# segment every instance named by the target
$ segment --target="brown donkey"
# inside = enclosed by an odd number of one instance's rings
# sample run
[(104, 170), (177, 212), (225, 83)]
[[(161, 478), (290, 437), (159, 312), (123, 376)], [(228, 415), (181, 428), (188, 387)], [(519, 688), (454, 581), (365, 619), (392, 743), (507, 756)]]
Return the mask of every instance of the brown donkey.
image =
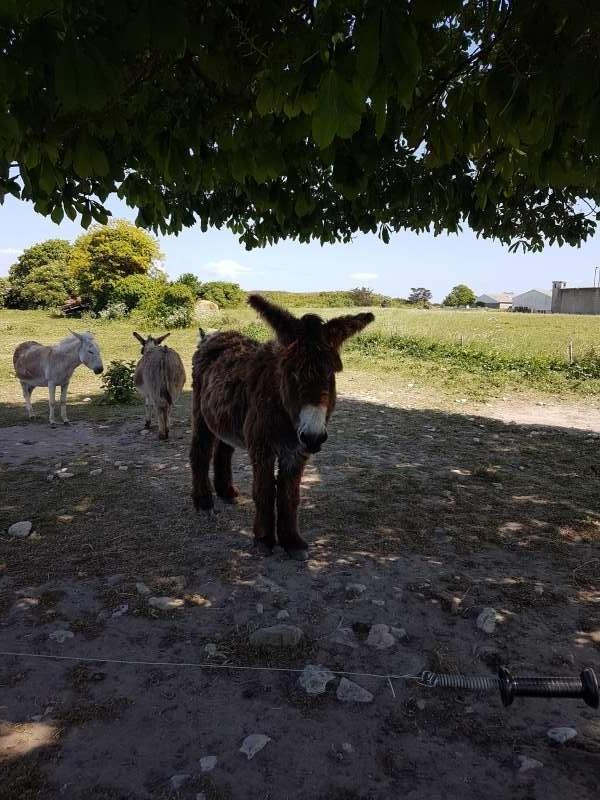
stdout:
[[(237, 492), (232, 481), (231, 459), (235, 447), (247, 448), (253, 465), (253, 494), (255, 505), (254, 533), (256, 542), (266, 554), (275, 545), (275, 504), (277, 508), (277, 540), (291, 557), (305, 561), (308, 546), (299, 533), (297, 520), (301, 476), (310, 454), (318, 452), (327, 438), (326, 426), (336, 401), (335, 373), (342, 369), (339, 349), (344, 341), (361, 330), (375, 318), (369, 313), (339, 317), (324, 323), (317, 315), (308, 314), (299, 319), (258, 295), (250, 295), (249, 303), (275, 331), (277, 339), (263, 344), (235, 332), (224, 332), (204, 336), (193, 357), (193, 430), (190, 457), (193, 479), (193, 500), (196, 508), (211, 512), (214, 505), (208, 469), (214, 452), (214, 484), (216, 492), (225, 502), (234, 502)], [(274, 473), (278, 461), (277, 480)]]
[(145, 428), (150, 429), (153, 409), (158, 418), (159, 430), (159, 439), (164, 440), (168, 439), (169, 433), (171, 409), (180, 395), (186, 379), (184, 367), (179, 354), (174, 350), (166, 346), (160, 346), (169, 333), (157, 338), (151, 336), (146, 339), (136, 332), (132, 334), (142, 345), (141, 352), (142, 356), (136, 367), (134, 378), (135, 386), (144, 399), (146, 408)]

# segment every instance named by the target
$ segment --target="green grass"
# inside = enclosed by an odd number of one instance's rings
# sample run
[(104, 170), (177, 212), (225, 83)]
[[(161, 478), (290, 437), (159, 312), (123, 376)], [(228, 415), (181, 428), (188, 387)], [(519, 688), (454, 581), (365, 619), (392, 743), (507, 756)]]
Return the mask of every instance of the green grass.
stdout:
[[(600, 317), (585, 316), (512, 314), (495, 312), (377, 308), (375, 323), (346, 345), (344, 359), (346, 370), (365, 373), (388, 373), (393, 380), (415, 382), (418, 387), (474, 399), (484, 399), (510, 390), (567, 395), (592, 396), (600, 391), (600, 335)], [(13, 374), (12, 353), (17, 344), (28, 339), (35, 339), (46, 343), (55, 342), (68, 333), (69, 326), (79, 330), (90, 329), (97, 335), (106, 365), (113, 359), (129, 360), (138, 358), (139, 346), (131, 334), (134, 327), (132, 321), (70, 320), (53, 317), (45, 311), (0, 311), (0, 403), (21, 403), (20, 388)], [(268, 338), (269, 332), (250, 308), (225, 312), (203, 323), (203, 327), (234, 328), (260, 339)], [(72, 397), (89, 395), (95, 399), (101, 395), (100, 379), (84, 368), (75, 372), (71, 387)], [(182, 356), (188, 372), (197, 339), (197, 329), (172, 331), (169, 342)], [(347, 313), (355, 313), (358, 309), (320, 308), (312, 310), (326, 318)], [(568, 350), (570, 340), (573, 344), (575, 363), (569, 365)], [(41, 390), (33, 398), (45, 399)], [(304, 313), (310, 309), (299, 309), (296, 313)]]

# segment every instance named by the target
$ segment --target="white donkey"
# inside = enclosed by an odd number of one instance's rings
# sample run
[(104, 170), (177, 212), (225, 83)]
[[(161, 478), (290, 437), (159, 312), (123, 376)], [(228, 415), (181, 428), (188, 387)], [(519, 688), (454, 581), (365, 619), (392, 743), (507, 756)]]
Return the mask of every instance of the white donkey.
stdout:
[(26, 412), (29, 419), (33, 418), (31, 395), (35, 387), (47, 386), (49, 393), (49, 423), (55, 425), (54, 411), (56, 386), (61, 386), (60, 402), (62, 423), (69, 424), (66, 408), (67, 391), (73, 372), (82, 363), (96, 374), (102, 373), (103, 365), (99, 347), (92, 333), (88, 332), (80, 333), (72, 333), (56, 345), (46, 346), (34, 341), (27, 341), (17, 346), (13, 356), (13, 361), (15, 372), (21, 384), (25, 401)]

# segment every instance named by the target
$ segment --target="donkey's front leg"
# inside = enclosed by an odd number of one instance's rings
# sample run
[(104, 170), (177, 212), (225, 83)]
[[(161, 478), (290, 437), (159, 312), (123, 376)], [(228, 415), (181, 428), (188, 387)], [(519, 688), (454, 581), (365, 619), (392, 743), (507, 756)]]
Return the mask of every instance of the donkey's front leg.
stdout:
[(52, 383), (48, 383), (49, 399), (49, 421), (50, 425), (55, 426), (55, 413), (54, 415), (56, 385)]
[(275, 462), (274, 457), (261, 455), (260, 457), (252, 457), (253, 467), (253, 497), (255, 505), (254, 535), (256, 544), (264, 554), (270, 554), (275, 543), (275, 479), (274, 472)]
[(297, 560), (307, 560), (308, 543), (300, 536), (298, 526), (298, 509), (300, 497), (300, 486), (302, 475), (306, 461), (301, 458), (293, 458), (289, 460), (280, 458), (277, 485), (277, 534), (280, 545), (285, 549), (289, 556)]
[(206, 424), (199, 407), (199, 400), (195, 393), (193, 401), (193, 428), (190, 452), (190, 464), (192, 472), (192, 497), (195, 509), (213, 513), (214, 503), (209, 475), (209, 469), (214, 447), (215, 437)]
[(69, 425), (70, 423), (67, 417), (66, 400), (67, 402), (68, 383), (66, 383), (61, 385), (60, 406), (61, 418), (64, 425)]

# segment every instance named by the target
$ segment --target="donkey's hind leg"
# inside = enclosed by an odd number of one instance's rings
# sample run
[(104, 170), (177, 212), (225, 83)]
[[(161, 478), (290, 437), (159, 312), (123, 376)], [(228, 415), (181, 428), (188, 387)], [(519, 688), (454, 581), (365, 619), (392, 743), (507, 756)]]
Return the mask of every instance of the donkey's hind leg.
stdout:
[(32, 407), (31, 398), (34, 387), (30, 385), (23, 381), (21, 381), (21, 385), (25, 403), (26, 414), (29, 419), (34, 419), (35, 415), (33, 412)]
[(239, 493), (233, 484), (232, 471), (232, 459), (234, 448), (222, 441), (218, 439), (214, 457), (214, 480), (215, 490), (218, 496), (225, 502), (230, 504), (234, 503)]
[(212, 511), (214, 505), (209, 475), (209, 468), (214, 446), (214, 436), (207, 426), (199, 408), (200, 399), (195, 392), (193, 402), (193, 424), (192, 439), (190, 451), (190, 462), (192, 473), (192, 497), (196, 510)]
[(163, 402), (158, 408), (158, 418), (159, 432), (158, 436), (159, 440), (167, 440), (169, 437), (169, 416), (170, 408), (167, 403)]

